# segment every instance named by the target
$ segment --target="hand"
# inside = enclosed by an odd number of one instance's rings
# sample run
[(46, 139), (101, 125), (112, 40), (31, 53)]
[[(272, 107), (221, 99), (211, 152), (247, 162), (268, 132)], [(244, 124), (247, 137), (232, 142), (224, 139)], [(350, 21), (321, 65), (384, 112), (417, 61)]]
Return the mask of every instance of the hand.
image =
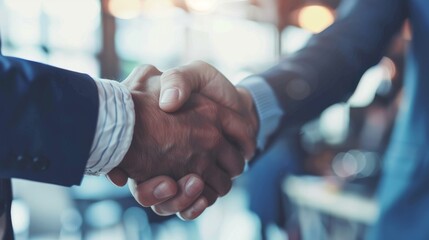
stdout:
[(256, 135), (258, 128), (258, 119), (251, 95), (248, 91), (243, 88), (235, 88), (227, 78), (211, 65), (202, 61), (195, 61), (193, 63), (170, 70), (161, 75), (161, 95), (159, 101), (160, 108), (166, 112), (174, 112), (180, 109), (188, 100), (192, 93), (198, 93), (209, 98), (220, 105), (231, 109), (241, 115), (246, 120), (241, 123), (230, 123), (236, 125), (241, 124), (246, 126), (249, 133), (250, 139), (245, 139), (241, 147), (247, 159), (252, 159), (256, 146)]
[[(231, 108), (243, 117), (244, 121), (239, 124), (247, 125), (250, 138), (248, 139), (251, 143), (241, 147), (249, 160), (254, 153), (256, 138), (256, 134), (258, 127), (258, 120), (257, 116), (251, 95), (244, 89), (236, 89), (222, 74), (209, 64), (199, 61), (186, 66), (183, 66), (169, 71), (163, 74), (161, 78), (161, 90), (160, 107), (167, 112), (173, 112), (179, 109), (186, 103), (193, 92), (197, 92), (215, 101), (224, 106)], [(173, 199), (153, 206), (154, 211), (160, 214), (172, 214), (176, 212), (185, 219), (193, 219), (200, 214), (190, 214), (190, 208), (186, 209), (192, 202), (191, 200), (187, 201), (183, 200), (178, 203)], [(211, 205), (217, 197), (209, 189), (205, 188), (203, 195), (206, 199), (209, 199), (207, 206)], [(196, 209), (202, 211), (199, 205)], [(245, 146), (249, 146), (248, 150)]]
[[(135, 103), (136, 113), (136, 125), (135, 134), (132, 145), (124, 160), (114, 172), (121, 171), (139, 183), (152, 177), (162, 174), (178, 177), (190, 172), (194, 172), (203, 176), (208, 185), (204, 191), (206, 195), (223, 195), (227, 193), (231, 185), (230, 178), (242, 172), (244, 162), (242, 157), (221, 134), (221, 130), (228, 132), (231, 139), (235, 139), (249, 149), (253, 147), (246, 146), (246, 139), (250, 139), (249, 133), (244, 126), (230, 123), (238, 123), (244, 120), (237, 114), (225, 108), (221, 108), (206, 98), (194, 96), (180, 113), (167, 114), (159, 110), (157, 101), (159, 94), (159, 86), (157, 81), (144, 81), (144, 71), (138, 70), (126, 82), (131, 90), (145, 90), (145, 92), (132, 91), (132, 95)], [(116, 179), (117, 174), (111, 173), (110, 178), (119, 185), (126, 183), (122, 180)], [(204, 202), (204, 199), (195, 203)]]
[[(188, 174), (176, 182), (175, 180), (167, 176), (158, 176), (137, 185), (135, 181), (131, 180), (129, 182), (129, 187), (132, 194), (138, 203), (145, 207), (149, 207), (151, 206), (155, 209), (156, 204), (164, 203), (164, 205), (169, 207), (165, 209), (175, 211), (171, 214), (181, 211), (184, 219), (191, 219), (195, 218), (202, 213), (207, 206), (204, 204), (208, 201), (197, 197), (199, 197), (204, 188), (204, 182), (198, 175), (192, 174)], [(143, 90), (146, 88), (145, 82), (150, 78), (161, 75), (161, 72), (153, 66), (148, 65), (137, 67), (124, 82), (130, 87)], [(127, 183), (128, 177), (126, 173), (121, 169), (117, 167), (108, 173), (107, 178), (113, 183), (118, 186), (123, 186)], [(163, 215), (171, 215), (164, 211), (158, 211), (158, 214)], [(137, 78), (142, 81), (133, 81)], [(188, 206), (192, 203), (195, 203), (191, 206)], [(186, 206), (182, 205), (186, 202)]]
[[(189, 220), (194, 219), (200, 215), (208, 206), (208, 202), (206, 197), (200, 196), (204, 188), (204, 181), (197, 175), (193, 174), (189, 174), (177, 181), (178, 182), (167, 176), (158, 176), (139, 184), (132, 180), (129, 181), (129, 185), (130, 191), (138, 203), (145, 207), (152, 207), (153, 211), (162, 216), (171, 215), (180, 212), (178, 216), (185, 220)], [(163, 209), (157, 206), (162, 203)], [(114, 177), (120, 175), (110, 173)]]

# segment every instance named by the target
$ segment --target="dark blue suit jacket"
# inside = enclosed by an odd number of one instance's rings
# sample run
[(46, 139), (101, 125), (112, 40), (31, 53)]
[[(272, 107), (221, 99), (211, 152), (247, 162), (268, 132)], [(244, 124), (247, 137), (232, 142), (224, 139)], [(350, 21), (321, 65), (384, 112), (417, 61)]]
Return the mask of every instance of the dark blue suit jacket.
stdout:
[(302, 122), (317, 115), (329, 105), (347, 98), (352, 93), (363, 73), (371, 66), (378, 62), (393, 35), (400, 29), (406, 18), (410, 19), (413, 35), (408, 51), (403, 101), (390, 145), (385, 158), (384, 173), (379, 193), (380, 205), (380, 216), (371, 237), (375, 239), (429, 239), (429, 169), (429, 0), (344, 0), (338, 20), (328, 29), (312, 38), (308, 46), (262, 75), (272, 87), (286, 114), (282, 120), (283, 126)]
[(9, 217), (11, 195), (10, 178), (19, 178), (68, 186), (80, 184), (95, 132), (98, 112), (98, 92), (94, 81), (87, 75), (69, 71), (26, 60), (4, 56), (0, 54), (0, 216), (8, 222), (7, 227), (0, 229), (0, 239), (2, 235), (2, 231), (7, 230), (7, 236), (3, 239), (11, 239), (11, 227)]

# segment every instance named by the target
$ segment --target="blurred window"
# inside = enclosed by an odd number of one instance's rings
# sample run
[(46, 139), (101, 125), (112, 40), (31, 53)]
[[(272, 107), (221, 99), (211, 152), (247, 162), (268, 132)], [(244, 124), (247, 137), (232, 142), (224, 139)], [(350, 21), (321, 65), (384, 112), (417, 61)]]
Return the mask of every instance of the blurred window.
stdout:
[(72, 1), (66, 0), (0, 0), (0, 28), (2, 32), (3, 48), (3, 54), (9, 55), (46, 63), (56, 66), (66, 68), (77, 71), (89, 73), (94, 76), (99, 76), (99, 71), (96, 56), (100, 50), (100, 2), (97, 0), (76, 0)]

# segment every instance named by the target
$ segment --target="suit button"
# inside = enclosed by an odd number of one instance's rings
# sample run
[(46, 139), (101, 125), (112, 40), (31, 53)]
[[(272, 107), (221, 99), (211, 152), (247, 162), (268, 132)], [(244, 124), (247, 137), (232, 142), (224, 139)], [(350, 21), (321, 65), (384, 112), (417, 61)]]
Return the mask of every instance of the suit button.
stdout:
[(48, 169), (49, 165), (49, 160), (45, 159), (47, 158), (39, 157), (34, 157), (32, 160), (32, 166), (33, 170), (39, 171), (43, 171), (47, 169)]

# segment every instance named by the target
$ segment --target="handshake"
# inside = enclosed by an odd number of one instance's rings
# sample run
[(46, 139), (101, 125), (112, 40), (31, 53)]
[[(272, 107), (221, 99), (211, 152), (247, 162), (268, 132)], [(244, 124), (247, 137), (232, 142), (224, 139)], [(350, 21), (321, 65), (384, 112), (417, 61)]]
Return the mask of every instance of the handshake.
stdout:
[(246, 90), (234, 87), (220, 72), (207, 63), (199, 61), (163, 73), (152, 66), (144, 66), (136, 68), (123, 83), (130, 90), (135, 108), (135, 125), (132, 143), (122, 162), (106, 175), (115, 184), (122, 187), (129, 180), (130, 190), (137, 202), (144, 206), (150, 206), (158, 215), (169, 215), (177, 213), (179, 217), (189, 220), (197, 217), (220, 196), (227, 194), (232, 185), (232, 179), (242, 173), (246, 160), (250, 160), (255, 152), (258, 121), (252, 98)]

